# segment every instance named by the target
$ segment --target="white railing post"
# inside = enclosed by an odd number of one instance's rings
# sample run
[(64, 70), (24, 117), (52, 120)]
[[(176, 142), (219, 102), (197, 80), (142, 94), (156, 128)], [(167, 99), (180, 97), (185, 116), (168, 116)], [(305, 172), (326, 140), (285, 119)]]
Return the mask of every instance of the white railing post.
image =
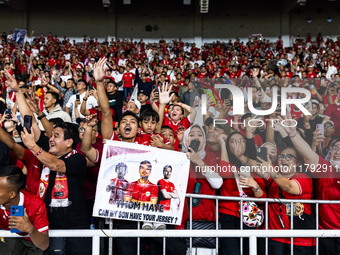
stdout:
[(92, 255), (96, 255), (100, 254), (100, 236), (98, 235), (94, 235), (92, 238)]
[(257, 237), (253, 235), (249, 237), (249, 255), (257, 255)]

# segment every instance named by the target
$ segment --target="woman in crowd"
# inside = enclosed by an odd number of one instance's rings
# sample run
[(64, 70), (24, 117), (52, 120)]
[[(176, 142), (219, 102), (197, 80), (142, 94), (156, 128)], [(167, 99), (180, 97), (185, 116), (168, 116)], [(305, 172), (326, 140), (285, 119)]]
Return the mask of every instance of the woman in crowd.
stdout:
[[(220, 190), (222, 196), (233, 196), (238, 197), (239, 195), (238, 184), (246, 187), (241, 190), (250, 197), (266, 197), (264, 180), (255, 174), (251, 173), (245, 174), (240, 174), (240, 168), (246, 165), (250, 159), (256, 157), (254, 140), (251, 138), (246, 138), (241, 132), (234, 132), (229, 135), (226, 141), (221, 136), (219, 140), (221, 145), (221, 167), (225, 169), (220, 174), (223, 178), (223, 184)], [(219, 215), (222, 229), (240, 229), (240, 215), (239, 202), (220, 201), (219, 206)], [(222, 254), (240, 255), (240, 238), (222, 238), (220, 241), (220, 245)], [(244, 242), (244, 254), (248, 254), (248, 242)], [(246, 162), (241, 162), (242, 158), (246, 158)], [(243, 225), (243, 229), (250, 228), (245, 225)], [(236, 175), (239, 175), (238, 181)]]

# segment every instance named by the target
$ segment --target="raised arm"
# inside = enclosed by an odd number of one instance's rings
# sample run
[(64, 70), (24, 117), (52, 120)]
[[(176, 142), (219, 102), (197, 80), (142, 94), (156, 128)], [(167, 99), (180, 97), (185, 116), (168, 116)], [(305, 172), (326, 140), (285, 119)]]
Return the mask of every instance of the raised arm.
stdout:
[(110, 110), (109, 103), (104, 86), (103, 79), (104, 79), (106, 70), (103, 69), (104, 64), (105, 64), (107, 60), (104, 56), (104, 58), (101, 58), (98, 62), (94, 64), (93, 70), (93, 74), (97, 84), (98, 103), (101, 109), (102, 115), (102, 120), (101, 129), (102, 135), (104, 139), (111, 139), (113, 132), (113, 123), (112, 114)]
[(92, 147), (92, 134), (94, 126), (96, 126), (98, 121), (97, 119), (97, 115), (95, 114), (96, 115), (91, 115), (86, 118), (87, 125), (81, 145), (81, 150), (90, 161), (93, 162), (95, 161), (97, 157), (97, 153), (96, 149)]

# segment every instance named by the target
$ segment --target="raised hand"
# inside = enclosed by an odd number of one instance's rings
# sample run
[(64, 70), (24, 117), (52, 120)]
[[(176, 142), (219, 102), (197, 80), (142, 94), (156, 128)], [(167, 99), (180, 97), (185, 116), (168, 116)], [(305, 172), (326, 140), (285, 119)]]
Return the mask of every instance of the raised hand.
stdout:
[(15, 78), (10, 74), (8, 70), (5, 69), (4, 72), (6, 79), (7, 79), (6, 82), (12, 90), (12, 91), (17, 92), (20, 90), (19, 86)]
[(94, 64), (93, 69), (93, 75), (96, 81), (102, 81), (104, 78), (106, 74), (106, 70), (103, 68), (106, 63), (107, 59), (106, 57), (99, 59), (99, 61), (98, 62)]
[(97, 114), (93, 114), (93, 115), (86, 116), (86, 121), (87, 125), (92, 127), (96, 125), (97, 125), (98, 121), (97, 116)]
[(171, 101), (174, 96), (174, 94), (173, 93), (170, 97), (169, 95), (171, 91), (172, 87), (172, 84), (169, 88), (167, 83), (158, 87), (159, 93), (159, 100), (160, 104), (167, 104)]

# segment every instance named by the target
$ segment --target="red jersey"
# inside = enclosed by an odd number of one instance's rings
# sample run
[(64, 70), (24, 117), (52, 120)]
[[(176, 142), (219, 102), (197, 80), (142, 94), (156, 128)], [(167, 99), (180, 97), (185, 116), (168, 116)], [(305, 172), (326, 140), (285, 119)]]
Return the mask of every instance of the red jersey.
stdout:
[(131, 185), (127, 180), (123, 179), (113, 178), (115, 179), (111, 179), (110, 183), (107, 188), (108, 191), (111, 191), (111, 193), (109, 201), (110, 204), (114, 204), (119, 201), (123, 202), (125, 196), (129, 196), (130, 193), (131, 195)]
[[(144, 145), (148, 146), (151, 146), (151, 142), (153, 134), (154, 135), (158, 135), (154, 133), (149, 134), (142, 132), (144, 133), (138, 134), (138, 136), (136, 138), (135, 142), (138, 142), (136, 143)], [(162, 134), (157, 134), (160, 135), (164, 140), (164, 144), (170, 144), (170, 141), (165, 138)]]
[(177, 131), (179, 127), (179, 123), (180, 124), (186, 129), (188, 129), (191, 125), (191, 123), (189, 117), (190, 115), (177, 122), (172, 121), (169, 117), (166, 117), (164, 118), (162, 126), (168, 126), (172, 128), (176, 137), (177, 137)]
[(26, 191), (28, 191), (34, 194), (38, 194), (39, 188), (40, 178), (42, 165), (39, 160), (35, 157), (34, 157), (32, 152), (26, 149), (25, 148), (25, 153), (23, 159), (21, 160), (26, 167), (27, 167), (26, 186)]
[(150, 202), (152, 198), (153, 199), (157, 199), (158, 197), (158, 186), (154, 184), (149, 181), (148, 183), (140, 183), (140, 181), (139, 180), (132, 183), (132, 194), (131, 198), (140, 202)]
[[(24, 191), (19, 192), (20, 199), (18, 205), (24, 206), (25, 210), (26, 209), (29, 220), (34, 227), (41, 233), (45, 232), (49, 230), (49, 224), (47, 216), (47, 211), (44, 202), (37, 196)], [(5, 230), (9, 230), (8, 223), (8, 216), (10, 216), (10, 209), (6, 209), (2, 204), (0, 207), (0, 227)], [(18, 235), (27, 235), (27, 233), (21, 233)], [(23, 237), (26, 239), (31, 241), (31, 238)]]
[(340, 134), (340, 105), (336, 104), (329, 104), (325, 112), (324, 111), (324, 115), (330, 117), (330, 118), (334, 123), (335, 129), (334, 136), (339, 136)]
[[(332, 167), (330, 163), (320, 156), (319, 155), (319, 160), (318, 165), (323, 166), (326, 165), (327, 167), (327, 171), (316, 171), (312, 172), (312, 176), (319, 179), (315, 179), (316, 189), (316, 199), (321, 200), (340, 200), (340, 176), (339, 171), (334, 167)], [(340, 229), (340, 219), (339, 217), (340, 205), (334, 204), (319, 204), (319, 229)], [(320, 170), (324, 169), (322, 166)]]
[[(224, 179), (222, 185), (220, 189), (221, 196), (230, 196), (239, 197), (239, 191), (237, 185), (236, 180), (234, 176), (233, 169), (236, 169), (239, 173), (239, 169), (236, 166), (225, 161), (221, 161), (220, 164), (221, 168), (219, 172), (220, 176)], [(233, 216), (240, 217), (240, 207), (238, 201), (232, 202), (234, 201), (221, 201), (219, 204), (219, 212)], [(252, 176), (257, 183), (259, 184), (260, 188), (264, 191), (266, 186), (264, 180), (259, 176), (252, 173)], [(254, 197), (254, 193), (252, 188), (242, 188), (243, 192), (247, 194), (248, 197)], [(262, 199), (266, 197), (266, 193), (263, 191)]]
[[(171, 193), (175, 191), (175, 187), (173, 183), (169, 181), (162, 179), (160, 180), (159, 180), (157, 184), (159, 188), (160, 191), (165, 190), (167, 192)], [(170, 210), (171, 200), (171, 199), (164, 198), (162, 195), (160, 201), (158, 201), (159, 204), (164, 205), (164, 210), (168, 211)]]
[[(286, 206), (284, 203), (280, 204), (276, 203), (269, 203), (269, 213), (268, 217), (269, 221), (269, 229), (283, 229), (278, 215), (279, 213), (281, 217), (286, 230), (290, 228), (290, 214), (287, 215), (286, 210)], [(289, 179), (295, 181), (298, 185), (300, 189), (300, 195), (294, 195), (286, 192), (282, 189), (282, 196), (287, 199), (311, 199), (311, 196), (313, 189), (312, 179), (307, 175), (303, 173), (299, 173)], [(311, 246), (315, 245), (315, 239), (311, 238), (294, 238), (294, 245), (307, 246)], [(270, 187), (269, 194), (275, 198), (279, 200), (279, 187), (276, 182), (271, 179), (272, 183)], [(291, 238), (270, 238), (273, 240), (283, 243), (290, 244)], [(304, 214), (311, 215), (311, 208), (310, 204), (304, 204)]]
[(133, 83), (133, 79), (135, 79), (135, 74), (131, 73), (133, 72), (127, 72), (129, 73), (124, 73), (122, 77), (122, 81), (124, 81), (123, 87), (130, 88), (134, 87), (133, 86), (132, 81)]

